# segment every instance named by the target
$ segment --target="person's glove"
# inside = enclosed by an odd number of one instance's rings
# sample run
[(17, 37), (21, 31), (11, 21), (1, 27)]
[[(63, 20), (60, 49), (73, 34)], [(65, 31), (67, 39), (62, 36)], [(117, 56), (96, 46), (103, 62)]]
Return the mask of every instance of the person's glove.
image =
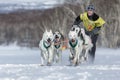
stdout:
[(90, 36), (94, 34), (93, 33), (92, 31), (86, 31), (86, 34)]
[(93, 31), (89, 31), (88, 34), (89, 35), (93, 36), (94, 34), (94, 32)]
[(85, 33), (89, 35), (92, 36), (98, 33), (100, 29), (100, 27), (97, 27), (91, 31), (88, 31)]
[(100, 28), (101, 27), (97, 27), (93, 30), (92, 31), (93, 34), (97, 34), (99, 32)]

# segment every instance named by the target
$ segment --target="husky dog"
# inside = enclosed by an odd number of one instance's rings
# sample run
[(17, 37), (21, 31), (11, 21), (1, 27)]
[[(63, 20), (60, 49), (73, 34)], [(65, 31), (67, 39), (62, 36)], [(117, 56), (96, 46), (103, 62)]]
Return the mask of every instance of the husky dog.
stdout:
[(53, 36), (54, 38), (52, 31), (53, 30), (47, 31), (47, 29), (44, 33), (42, 38), (39, 44), (39, 47), (41, 51), (41, 59), (42, 65), (45, 65), (46, 62), (47, 65), (51, 65), (52, 61), (53, 61), (54, 49)]
[(71, 30), (76, 32), (77, 33), (79, 38), (82, 40), (83, 40), (83, 45), (81, 46), (83, 50), (82, 51), (82, 55), (80, 55), (80, 58), (84, 58), (81, 60), (87, 60), (88, 58), (88, 54), (91, 49), (93, 45), (91, 41), (91, 39), (87, 34), (86, 36), (84, 28), (81, 28), (76, 25), (73, 25), (73, 28), (72, 26)]
[(64, 38), (62, 34), (58, 31), (57, 30), (54, 34), (54, 54), (56, 62), (58, 62), (62, 61), (62, 42)]
[(84, 28), (81, 28), (81, 35), (82, 35), (84, 39), (83, 50), (84, 56), (84, 60), (88, 60), (88, 54), (91, 49), (93, 46), (91, 39), (88, 35), (85, 34), (85, 32)]
[(82, 51), (82, 47), (81, 47), (83, 42), (78, 36), (78, 34), (76, 33), (79, 33), (73, 30), (71, 30), (68, 35), (69, 36), (69, 40), (68, 45), (70, 49), (69, 59), (71, 64), (72, 62), (72, 65), (78, 65), (80, 61), (80, 59), (79, 59)]

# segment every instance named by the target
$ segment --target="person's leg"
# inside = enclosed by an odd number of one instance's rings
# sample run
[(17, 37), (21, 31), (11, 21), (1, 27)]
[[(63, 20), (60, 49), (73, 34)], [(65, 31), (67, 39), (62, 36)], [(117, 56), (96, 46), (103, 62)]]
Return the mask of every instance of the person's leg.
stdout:
[(98, 34), (96, 35), (91, 36), (91, 38), (93, 46), (90, 52), (90, 56), (92, 61), (93, 62), (95, 58), (96, 47), (97, 37), (98, 39)]

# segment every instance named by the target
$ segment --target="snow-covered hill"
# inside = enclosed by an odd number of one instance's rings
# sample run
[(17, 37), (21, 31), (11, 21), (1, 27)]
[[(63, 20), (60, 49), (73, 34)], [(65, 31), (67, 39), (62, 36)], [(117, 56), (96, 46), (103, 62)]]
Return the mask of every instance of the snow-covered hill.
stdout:
[(22, 48), (16, 46), (16, 45), (12, 45), (7, 47), (3, 46), (0, 47), (0, 80), (116, 80), (120, 79), (120, 49), (107, 49), (99, 48), (97, 49), (95, 62), (94, 64), (90, 64), (86, 63), (80, 65), (76, 67), (72, 66), (65, 66), (69, 64), (68, 59), (69, 50), (67, 50), (63, 51), (63, 55), (62, 59), (63, 59), (62, 63), (58, 64), (53, 64), (53, 66), (40, 66), (40, 53), (39, 49), (34, 49)]

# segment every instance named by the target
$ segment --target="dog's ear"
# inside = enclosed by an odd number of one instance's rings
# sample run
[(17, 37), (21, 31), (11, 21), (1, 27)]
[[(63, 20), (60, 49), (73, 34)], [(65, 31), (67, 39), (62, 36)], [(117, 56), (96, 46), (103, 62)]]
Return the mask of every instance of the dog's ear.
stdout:
[(52, 32), (51, 28), (50, 31), (51, 32)]
[(45, 31), (46, 33), (49, 32), (47, 28)]
[(44, 31), (47, 32), (47, 30)]
[(61, 39), (64, 40), (64, 38), (63, 34), (59, 31), (60, 35), (61, 35)]
[(78, 36), (82, 35), (81, 34), (81, 28), (78, 33)]
[(53, 36), (55, 33), (56, 32), (53, 32)]
[(85, 35), (85, 31), (82, 27), (81, 29), (81, 32), (83, 36)]
[(62, 40), (64, 40), (64, 37), (62, 33), (60, 33), (61, 35)]

